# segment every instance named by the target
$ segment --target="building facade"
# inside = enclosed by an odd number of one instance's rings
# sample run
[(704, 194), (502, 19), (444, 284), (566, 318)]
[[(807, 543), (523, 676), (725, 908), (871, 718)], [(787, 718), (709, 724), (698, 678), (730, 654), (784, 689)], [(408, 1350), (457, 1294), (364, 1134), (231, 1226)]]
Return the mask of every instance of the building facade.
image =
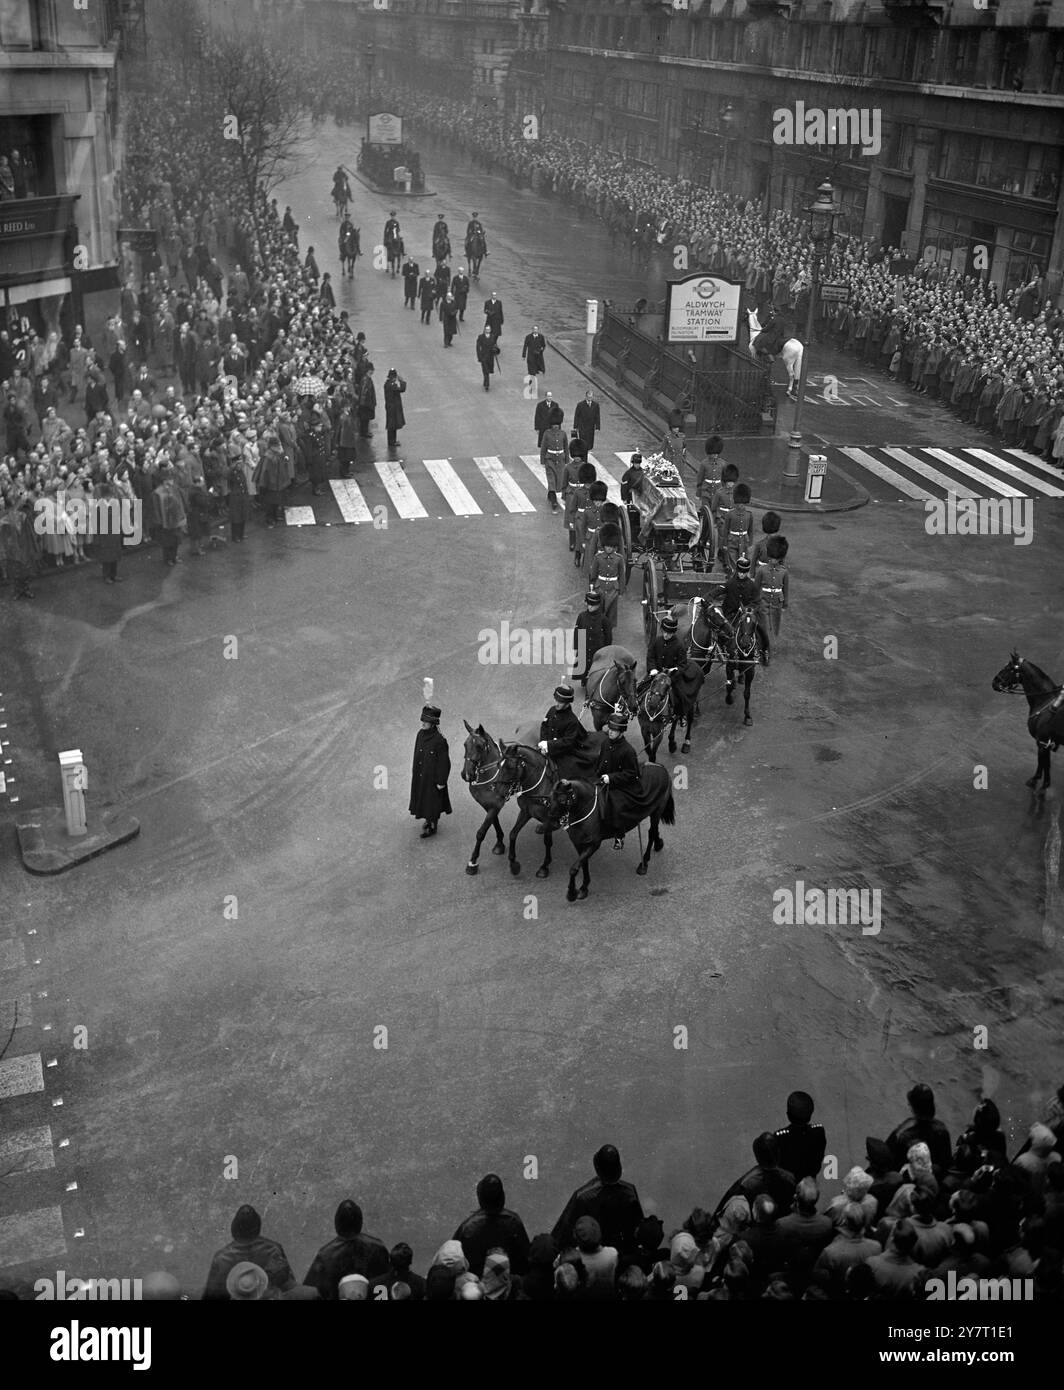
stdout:
[(824, 178), (831, 179), (842, 207), (839, 229), (972, 274), (987, 273), (1008, 291), (1043, 271), (1052, 294), (1060, 293), (1064, 259), (1060, 206), (1064, 111), (1064, 0), (763, 0), (550, 0), (544, 107), (548, 129), (624, 154), (628, 160), (760, 200), (766, 208), (801, 209)]
[(0, 302), (6, 319), (11, 310), (50, 330), (70, 318), (84, 320), (84, 298), (116, 285), (118, 208), (111, 137), (117, 99), (116, 62), (124, 27), (142, 23), (142, 7), (114, 0), (78, 8), (67, 0), (4, 0), (0, 5), (0, 228)]

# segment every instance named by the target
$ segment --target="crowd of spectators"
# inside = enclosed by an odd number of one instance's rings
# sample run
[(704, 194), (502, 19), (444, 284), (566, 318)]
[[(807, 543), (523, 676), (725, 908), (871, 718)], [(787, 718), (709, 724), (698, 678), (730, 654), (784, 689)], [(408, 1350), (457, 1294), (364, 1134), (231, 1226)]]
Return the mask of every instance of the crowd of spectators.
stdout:
[[(748, 1301), (914, 1301), (995, 1295), (980, 1280), (1010, 1280), (1009, 1296), (1048, 1304), (1064, 1299), (1064, 1086), (1059, 1089), (1012, 1160), (997, 1105), (983, 1099), (956, 1140), (938, 1115), (932, 1088), (918, 1083), (907, 1094), (909, 1113), (885, 1138), (867, 1137), (863, 1157), (837, 1179), (825, 1127), (813, 1121), (814, 1101), (799, 1090), (786, 1099), (787, 1125), (753, 1139), (753, 1164), (709, 1207), (696, 1206), (679, 1225), (668, 1226), (642, 1203), (615, 1147), (606, 1143), (593, 1156), (594, 1175), (573, 1192), (550, 1231), (530, 1235), (497, 1174), (486, 1174), (476, 1185), (477, 1206), (424, 1263), (405, 1241), (390, 1246), (366, 1231), (359, 1203), (347, 1197), (335, 1210), (334, 1228), (299, 1282), (282, 1245), (264, 1231), (256, 1208), (242, 1204), (231, 1221), (230, 1240), (211, 1258), (204, 1285), (184, 1293), (175, 1277), (161, 1270), (144, 1279), (145, 1298), (229, 1300)], [(842, 1189), (829, 1199), (823, 1189), (829, 1180)]]
[[(819, 303), (815, 330), (917, 394), (941, 401), (957, 415), (998, 438), (1005, 447), (1019, 446), (1064, 468), (1064, 314), (1044, 296), (1044, 278), (1038, 273), (1006, 295), (988, 274), (968, 275), (925, 260), (913, 265), (895, 248), (878, 248), (853, 236), (835, 238), (820, 277), (849, 287), (849, 304)], [(813, 248), (806, 219), (779, 209), (766, 218), (764, 205), (664, 175), (610, 150), (552, 132), (529, 141), (523, 122), (490, 116), (475, 99), (441, 98), (407, 84), (393, 95), (410, 123), (455, 142), (487, 167), (498, 169), (538, 192), (565, 198), (599, 217), (618, 240), (643, 258), (657, 245), (688, 244), (691, 268), (715, 272), (742, 282), (758, 305), (774, 304), (803, 324), (813, 270)]]

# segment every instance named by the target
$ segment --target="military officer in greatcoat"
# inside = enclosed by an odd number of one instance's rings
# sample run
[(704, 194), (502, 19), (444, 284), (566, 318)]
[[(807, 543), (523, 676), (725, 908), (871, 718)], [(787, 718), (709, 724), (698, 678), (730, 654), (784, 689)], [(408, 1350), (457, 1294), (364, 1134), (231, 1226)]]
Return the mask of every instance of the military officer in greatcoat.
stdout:
[(603, 596), (593, 588), (585, 596), (585, 611), (578, 615), (574, 626), (573, 640), (578, 667), (574, 672), (574, 679), (578, 680), (585, 691), (588, 674), (596, 653), (603, 647), (612, 644), (612, 626), (604, 611)]
[(541, 753), (554, 759), (576, 751), (586, 743), (587, 732), (573, 711), (574, 692), (573, 687), (563, 684), (554, 689), (554, 702), (541, 723), (538, 748)]
[(602, 826), (605, 831), (614, 835), (614, 850), (622, 849), (624, 840), (624, 813), (627, 794), (641, 790), (641, 780), (637, 755), (624, 736), (628, 726), (628, 716), (615, 710), (607, 724), (607, 741), (602, 745), (596, 769), (598, 783), (606, 787), (602, 816)]
[(436, 834), (439, 815), (452, 813), (447, 784), (450, 773), (449, 749), (447, 741), (438, 728), (442, 712), (438, 706), (426, 705), (421, 712), (421, 728), (416, 738), (413, 762), (409, 809), (411, 815), (423, 819), (425, 823), (419, 838), (427, 838)]

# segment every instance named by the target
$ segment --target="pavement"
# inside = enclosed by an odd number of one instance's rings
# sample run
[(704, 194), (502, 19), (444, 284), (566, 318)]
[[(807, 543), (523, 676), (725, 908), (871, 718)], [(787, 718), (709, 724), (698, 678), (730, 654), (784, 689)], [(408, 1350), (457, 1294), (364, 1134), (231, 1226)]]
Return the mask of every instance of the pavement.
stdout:
[[(562, 668), (541, 640), (538, 664), (490, 658), (504, 622), (532, 636), (567, 630), (584, 588), (526, 460), (536, 445), (517, 344), (533, 322), (549, 337), (578, 330), (586, 295), (634, 299), (631, 272), (598, 226), (512, 187), (438, 148), (423, 153), (440, 197), (403, 213), (404, 235), (424, 255), (437, 209), (454, 225), (476, 207), (487, 223), (491, 256), (479, 290), (498, 289), (506, 310), (501, 377), (483, 392), (468, 323), (455, 351), (403, 309), (399, 284), (360, 263), (355, 281), (339, 280), (327, 171), (344, 157), (344, 133), (325, 127), (313, 162), (279, 190), (335, 275), (339, 302), (368, 333), (379, 377), (394, 363), (409, 380), (401, 449), (390, 459), (379, 434), (360, 454), (354, 477), (370, 520), (331, 489), (308, 525), (250, 529), (249, 540), (168, 569), (152, 550), (130, 558), (118, 589), (81, 570), (19, 605), (1, 596), (6, 657), (0, 691), (0, 1021), (15, 1029), (0, 1068), (0, 1281), (24, 1287), (41, 1273), (136, 1275), (167, 1267), (196, 1292), (240, 1202), (253, 1201), (301, 1276), (346, 1195), (362, 1202), (369, 1231), (413, 1245), (418, 1270), (474, 1203), (475, 1180), (496, 1170), (531, 1233), (549, 1228), (601, 1142), (616, 1142), (645, 1203), (674, 1226), (748, 1167), (751, 1138), (780, 1123), (789, 1090), (809, 1090), (842, 1173), (904, 1116), (907, 1086), (930, 1080), (951, 1133), (963, 1128), (979, 1096), (993, 1095), (1017, 1140), (1063, 1075), (1059, 800), (1027, 791), (1035, 759), (1022, 704), (989, 688), (1014, 646), (1060, 678), (1059, 594), (1064, 590), (1060, 498), (1035, 500), (1035, 541), (930, 534), (921, 498), (887, 496), (838, 515), (787, 514), (792, 593), (770, 668), (753, 679), (750, 729), (712, 672), (689, 757), (669, 756), (678, 814), (646, 878), (635, 877), (636, 844), (594, 856), (589, 900), (565, 902), (570, 845), (559, 835), (550, 878), (533, 877), (543, 841), (524, 832), (518, 878), (490, 854), (474, 879), (463, 872), (481, 817), (458, 776), (466, 720), (502, 734), (545, 709)], [(77, 745), (90, 767), (90, 806), (120, 806), (142, 826), (132, 842), (58, 877), (33, 878), (19, 865), (13, 828), (20, 808), (59, 801), (54, 752)], [(453, 813), (428, 842), (407, 812), (408, 768), (420, 707), (430, 688), (451, 746)], [(857, 923), (788, 925), (777, 906), (802, 884), (880, 894), (879, 931)], [(608, 465), (634, 445), (632, 416), (607, 399), (596, 454)], [(884, 403), (840, 447), (889, 448), (904, 412)], [(545, 382), (571, 413), (587, 378), (555, 354)], [(642, 651), (638, 584), (621, 602), (617, 641)], [(388, 214), (387, 198), (355, 194), (365, 248)], [(966, 449), (965, 436), (937, 418), (925, 446)]]

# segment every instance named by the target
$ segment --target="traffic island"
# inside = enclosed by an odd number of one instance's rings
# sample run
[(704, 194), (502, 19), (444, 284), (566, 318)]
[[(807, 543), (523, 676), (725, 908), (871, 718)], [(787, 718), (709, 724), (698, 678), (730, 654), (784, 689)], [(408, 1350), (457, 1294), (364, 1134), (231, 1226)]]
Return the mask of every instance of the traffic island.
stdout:
[(141, 824), (135, 817), (120, 811), (90, 813), (87, 817), (85, 834), (74, 838), (68, 833), (64, 808), (49, 807), (20, 814), (16, 821), (16, 828), (23, 865), (29, 872), (38, 875), (58, 874), (131, 840), (139, 834)]
[(435, 191), (425, 188), (419, 191), (407, 190), (394, 184), (386, 186), (379, 184), (367, 177), (363, 172), (357, 171), (351, 171), (356, 180), (368, 190), (383, 197), (401, 199), (413, 199), (437, 196)]
[[(750, 487), (752, 506), (783, 512), (833, 513), (855, 510), (870, 502), (870, 493), (832, 460), (825, 470), (820, 500), (806, 501), (806, 486), (810, 455), (824, 452), (826, 447), (813, 440), (800, 453), (797, 479), (788, 479), (785, 474), (792, 455), (787, 438), (781, 437), (740, 436), (725, 439), (723, 455), (726, 461), (737, 465), (741, 480)], [(704, 438), (688, 439), (687, 451), (690, 461), (696, 465), (704, 456)]]

